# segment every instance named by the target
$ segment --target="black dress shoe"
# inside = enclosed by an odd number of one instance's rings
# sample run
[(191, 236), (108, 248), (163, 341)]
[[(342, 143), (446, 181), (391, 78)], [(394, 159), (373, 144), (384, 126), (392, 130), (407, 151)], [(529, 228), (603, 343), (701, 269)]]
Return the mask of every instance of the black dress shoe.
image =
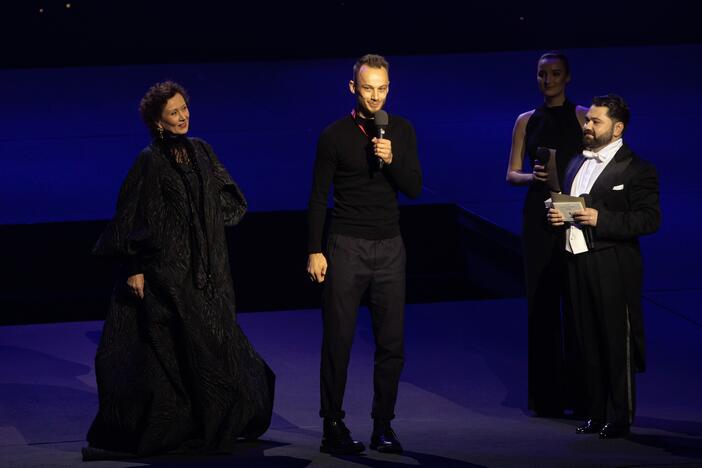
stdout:
[(622, 438), (628, 436), (630, 432), (629, 426), (624, 424), (606, 423), (599, 433), (599, 439), (609, 439)]
[(355, 454), (365, 451), (365, 446), (360, 442), (352, 439), (349, 430), (341, 419), (333, 418), (324, 420), (323, 440), (320, 447), (320, 451), (334, 455), (346, 455)]
[(605, 424), (599, 421), (591, 419), (588, 419), (587, 421), (576, 429), (576, 434), (595, 434), (601, 432), (605, 426)]
[(373, 432), (371, 438), (370, 448), (382, 453), (393, 453), (398, 454), (403, 452), (403, 449), (397, 436), (391, 427), (389, 422), (379, 422), (375, 421)]

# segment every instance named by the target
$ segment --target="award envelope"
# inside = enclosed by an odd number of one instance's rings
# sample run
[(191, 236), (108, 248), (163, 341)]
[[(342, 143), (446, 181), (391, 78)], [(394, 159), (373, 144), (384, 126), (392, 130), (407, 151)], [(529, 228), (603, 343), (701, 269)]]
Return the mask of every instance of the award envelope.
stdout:
[(574, 222), (573, 216), (573, 212), (581, 210), (586, 207), (585, 199), (582, 197), (578, 197), (567, 195), (561, 193), (551, 192), (552, 206), (562, 213), (565, 222)]

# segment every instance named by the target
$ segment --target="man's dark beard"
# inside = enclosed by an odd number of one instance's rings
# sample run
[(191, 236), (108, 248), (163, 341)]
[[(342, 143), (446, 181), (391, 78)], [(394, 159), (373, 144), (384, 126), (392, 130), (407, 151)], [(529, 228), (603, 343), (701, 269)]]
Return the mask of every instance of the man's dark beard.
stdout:
[[(595, 136), (591, 133), (583, 134), (583, 144), (587, 149), (600, 148), (604, 147), (612, 141), (613, 133), (613, 128), (610, 132), (603, 134), (599, 136)], [(594, 136), (591, 143), (586, 137), (589, 136)]]

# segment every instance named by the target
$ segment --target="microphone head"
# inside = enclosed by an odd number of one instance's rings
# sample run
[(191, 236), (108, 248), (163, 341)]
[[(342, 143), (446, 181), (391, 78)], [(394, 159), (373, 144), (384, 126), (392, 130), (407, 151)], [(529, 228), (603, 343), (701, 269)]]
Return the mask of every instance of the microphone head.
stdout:
[(546, 166), (550, 160), (551, 156), (551, 152), (548, 148), (542, 147), (538, 147), (536, 151), (535, 160), (537, 160), (540, 164), (541, 165)]
[(379, 128), (383, 128), (387, 127), (388, 123), (388, 116), (387, 112), (383, 110), (378, 110), (374, 115), (374, 122), (376, 127)]

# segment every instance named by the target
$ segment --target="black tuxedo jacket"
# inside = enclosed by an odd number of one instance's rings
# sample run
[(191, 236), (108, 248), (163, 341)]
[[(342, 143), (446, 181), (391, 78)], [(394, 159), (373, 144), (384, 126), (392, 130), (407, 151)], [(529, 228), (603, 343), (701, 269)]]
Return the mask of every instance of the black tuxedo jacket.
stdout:
[[(626, 291), (622, 291), (626, 298), (628, 306), (632, 336), (634, 340), (634, 363), (638, 371), (643, 371), (645, 367), (641, 296), (643, 271), (638, 236), (655, 232), (660, 225), (659, 186), (657, 171), (653, 165), (639, 158), (624, 144), (617, 152), (595, 182), (587, 198), (588, 206), (598, 211), (597, 224), (588, 234), (590, 251), (581, 255), (593, 255), (599, 250), (611, 248), (616, 249), (618, 265), (601, 265), (602, 268), (618, 268), (625, 277)], [(564, 192), (569, 194), (576, 174), (587, 158), (581, 155), (572, 160), (567, 169), (564, 182)]]

